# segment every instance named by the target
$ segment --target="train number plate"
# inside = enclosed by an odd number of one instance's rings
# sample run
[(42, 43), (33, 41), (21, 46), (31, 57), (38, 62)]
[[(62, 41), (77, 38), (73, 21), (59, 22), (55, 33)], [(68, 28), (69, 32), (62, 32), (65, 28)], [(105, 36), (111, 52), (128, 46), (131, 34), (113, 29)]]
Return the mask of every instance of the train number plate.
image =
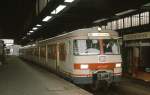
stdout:
[(110, 73), (106, 72), (101, 72), (103, 73), (98, 73), (97, 75), (97, 79), (100, 80), (105, 80), (110, 79), (111, 75), (110, 77)]

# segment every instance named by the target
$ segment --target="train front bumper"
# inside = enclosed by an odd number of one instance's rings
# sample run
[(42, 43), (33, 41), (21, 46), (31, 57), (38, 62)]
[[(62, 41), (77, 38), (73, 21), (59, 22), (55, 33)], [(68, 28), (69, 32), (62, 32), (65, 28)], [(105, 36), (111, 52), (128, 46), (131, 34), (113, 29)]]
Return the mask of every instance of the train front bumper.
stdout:
[[(73, 77), (72, 79), (75, 84), (91, 84), (96, 80), (98, 80), (94, 77)], [(117, 75), (113, 76), (109, 79), (105, 81), (107, 81), (111, 83), (112, 82), (120, 82), (121, 80), (121, 75)]]

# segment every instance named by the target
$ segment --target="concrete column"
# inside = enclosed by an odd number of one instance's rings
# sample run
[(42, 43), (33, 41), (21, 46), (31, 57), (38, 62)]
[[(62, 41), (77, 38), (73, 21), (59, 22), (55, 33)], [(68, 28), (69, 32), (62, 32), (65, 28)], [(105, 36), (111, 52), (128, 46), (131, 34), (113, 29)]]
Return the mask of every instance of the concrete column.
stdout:
[(132, 68), (132, 72), (134, 73), (132, 73), (134, 77), (136, 76), (138, 69), (139, 61), (140, 55), (139, 57), (140, 53), (139, 48), (137, 47), (133, 47), (133, 60), (132, 58), (133, 62), (132, 65), (133, 63)]

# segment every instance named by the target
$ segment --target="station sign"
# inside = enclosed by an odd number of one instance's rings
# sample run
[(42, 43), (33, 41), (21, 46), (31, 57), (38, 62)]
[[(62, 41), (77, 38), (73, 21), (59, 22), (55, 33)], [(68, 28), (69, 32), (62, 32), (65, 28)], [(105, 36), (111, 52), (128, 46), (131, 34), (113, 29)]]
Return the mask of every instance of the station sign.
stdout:
[(133, 42), (129, 43), (125, 43), (125, 47), (129, 47), (142, 46), (150, 46), (150, 43), (148, 42)]
[(135, 40), (146, 39), (150, 38), (150, 32), (144, 32), (142, 33), (131, 34), (125, 35), (123, 36), (123, 40)]
[(110, 36), (109, 33), (88, 33), (88, 36)]

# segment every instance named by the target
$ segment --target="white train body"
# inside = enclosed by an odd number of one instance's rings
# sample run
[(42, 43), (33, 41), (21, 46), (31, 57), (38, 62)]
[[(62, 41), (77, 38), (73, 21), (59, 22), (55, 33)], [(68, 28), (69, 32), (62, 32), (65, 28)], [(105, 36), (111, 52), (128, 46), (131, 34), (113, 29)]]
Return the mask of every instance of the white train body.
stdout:
[[(118, 42), (119, 37), (118, 36), (117, 32), (109, 30), (104, 30), (100, 31), (99, 32), (97, 28), (88, 28), (84, 29), (81, 29), (68, 33), (48, 39), (38, 42), (33, 46), (27, 46), (20, 49), (20, 56), (24, 58), (25, 59), (32, 61), (50, 69), (73, 81), (74, 83), (79, 84), (90, 84), (95, 80), (105, 80), (110, 81), (112, 82), (121, 77), (122, 70), (121, 65), (122, 61), (120, 53), (120, 50)], [(108, 51), (104, 50), (108, 47)]]

